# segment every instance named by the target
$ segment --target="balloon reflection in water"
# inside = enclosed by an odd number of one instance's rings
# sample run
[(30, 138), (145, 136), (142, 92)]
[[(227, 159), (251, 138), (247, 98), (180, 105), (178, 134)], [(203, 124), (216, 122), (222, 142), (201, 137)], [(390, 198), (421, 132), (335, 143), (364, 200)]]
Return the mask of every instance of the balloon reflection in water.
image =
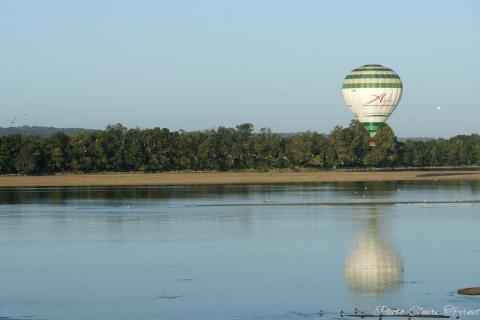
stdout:
[(350, 288), (355, 292), (372, 294), (387, 292), (395, 288), (401, 283), (403, 270), (401, 259), (397, 252), (379, 233), (376, 213), (374, 210), (369, 219), (369, 225), (367, 231), (361, 235), (353, 249), (347, 257), (345, 268), (345, 277)]

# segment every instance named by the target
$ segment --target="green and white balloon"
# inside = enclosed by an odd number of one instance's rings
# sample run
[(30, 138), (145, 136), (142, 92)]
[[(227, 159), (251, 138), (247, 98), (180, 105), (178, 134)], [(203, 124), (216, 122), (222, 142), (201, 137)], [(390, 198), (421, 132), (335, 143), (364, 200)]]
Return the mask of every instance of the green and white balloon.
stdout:
[(368, 130), (372, 139), (377, 131), (385, 122), (394, 110), (400, 101), (403, 89), (403, 86), (400, 77), (392, 69), (376, 64), (368, 64), (351, 71), (346, 77), (343, 83), (342, 91), (345, 102), (355, 116)]

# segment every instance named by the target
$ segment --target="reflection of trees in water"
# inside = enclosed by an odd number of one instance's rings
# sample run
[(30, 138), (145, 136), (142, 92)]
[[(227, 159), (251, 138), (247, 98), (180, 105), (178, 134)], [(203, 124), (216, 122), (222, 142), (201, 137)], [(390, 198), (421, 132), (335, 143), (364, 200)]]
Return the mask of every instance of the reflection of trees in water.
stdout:
[(369, 218), (369, 224), (367, 230), (359, 237), (355, 246), (347, 257), (345, 268), (345, 274), (346, 280), (350, 288), (355, 292), (372, 294), (387, 292), (395, 288), (401, 283), (403, 270), (402, 263), (399, 255), (395, 249), (381, 235), (378, 229), (378, 225), (376, 212), (374, 209)]
[(186, 199), (196, 197), (208, 196), (214, 192), (221, 195), (230, 191), (225, 191), (220, 188), (212, 188), (205, 191), (201, 188), (189, 187), (141, 186), (134, 186), (132, 187), (61, 187), (57, 188), (13, 189), (8, 189), (7, 192), (0, 192), (0, 200), (4, 203), (33, 203), (40, 202), (55, 203), (76, 200), (81, 200), (85, 199), (92, 200), (128, 200), (137, 199), (142, 200), (149, 199), (147, 200), (182, 199)]
[[(438, 192), (447, 193), (453, 190), (453, 193), (448, 193), (452, 197), (455, 193), (462, 194), (469, 200), (469, 197), (476, 198), (480, 190), (480, 180), (424, 180), (420, 181), (377, 181), (355, 182), (342, 182), (330, 183), (334, 190), (337, 191), (351, 192), (360, 191), (360, 194), (365, 193), (371, 198), (386, 196), (396, 198), (397, 191), (422, 192)], [(459, 173), (459, 179), (466, 173)], [(428, 171), (422, 174), (429, 175)], [(441, 173), (436, 175), (443, 175)], [(470, 196), (468, 193), (470, 190)]]
[[(284, 194), (292, 191), (292, 185), (213, 185), (203, 186), (130, 186), (122, 187), (118, 186), (80, 187), (35, 188), (4, 188), (0, 194), (0, 202), (12, 204), (23, 203), (56, 203), (74, 200), (81, 200), (85, 199), (92, 200), (130, 200), (134, 199), (143, 200), (162, 200), (212, 198), (222, 198), (228, 196), (234, 196), (240, 199), (248, 199), (253, 196), (260, 194)], [(302, 190), (302, 185), (298, 185), (295, 190)]]
[(0, 203), (4, 205), (31, 204), (36, 205), (23, 207), (15, 206), (6, 210), (3, 222), (19, 224), (23, 218), (27, 219), (31, 218), (30, 213), (35, 213), (35, 217), (40, 217), (39, 213), (57, 217), (56, 223), (65, 223), (79, 220), (86, 221), (92, 221), (92, 227), (101, 229), (105, 227), (109, 228), (109, 235), (136, 228), (149, 235), (155, 234), (167, 237), (172, 234), (180, 234), (193, 233), (209, 235), (250, 235), (255, 221), (256, 207), (239, 207), (227, 209), (220, 207), (199, 207), (195, 209), (188, 205), (201, 203), (202, 198), (214, 203), (230, 196), (235, 196), (239, 202), (261, 193), (269, 194), (273, 191), (277, 193), (284, 193), (288, 191), (288, 185), (282, 186), (213, 186), (138, 186), (126, 187), (67, 187), (45, 188), (4, 188), (0, 193)]

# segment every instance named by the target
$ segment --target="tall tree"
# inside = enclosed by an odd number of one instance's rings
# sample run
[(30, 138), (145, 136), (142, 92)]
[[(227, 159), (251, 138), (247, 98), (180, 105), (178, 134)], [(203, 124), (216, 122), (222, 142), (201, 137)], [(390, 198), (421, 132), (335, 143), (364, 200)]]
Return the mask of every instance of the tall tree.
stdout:
[(397, 140), (392, 129), (387, 125), (385, 125), (377, 131), (374, 140), (376, 144), (376, 147), (373, 147), (365, 156), (364, 161), (365, 165), (369, 166), (380, 167), (393, 167), (398, 164), (399, 158), (399, 153)]

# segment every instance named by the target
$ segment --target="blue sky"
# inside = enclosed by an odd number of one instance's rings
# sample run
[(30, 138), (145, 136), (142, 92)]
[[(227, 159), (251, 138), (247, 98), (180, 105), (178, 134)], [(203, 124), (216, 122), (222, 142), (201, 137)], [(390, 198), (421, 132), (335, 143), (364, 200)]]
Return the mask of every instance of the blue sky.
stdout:
[(380, 64), (393, 68), (401, 77), (404, 84), (404, 94), (399, 106), (388, 122), (399, 136), (449, 136), (462, 133), (478, 133), (480, 125), (480, 3), (475, 1), (312, 1), (299, 0), (105, 1), (0, 1), (0, 126), (7, 127), (15, 116), (18, 124), (97, 128), (119, 122), (129, 127), (162, 127), (191, 130), (234, 125), (250, 121), (257, 128), (268, 127), (281, 132), (312, 130), (328, 133), (335, 125), (347, 125), (352, 117), (341, 96), (341, 84), (346, 73), (358, 66), (370, 63)]

